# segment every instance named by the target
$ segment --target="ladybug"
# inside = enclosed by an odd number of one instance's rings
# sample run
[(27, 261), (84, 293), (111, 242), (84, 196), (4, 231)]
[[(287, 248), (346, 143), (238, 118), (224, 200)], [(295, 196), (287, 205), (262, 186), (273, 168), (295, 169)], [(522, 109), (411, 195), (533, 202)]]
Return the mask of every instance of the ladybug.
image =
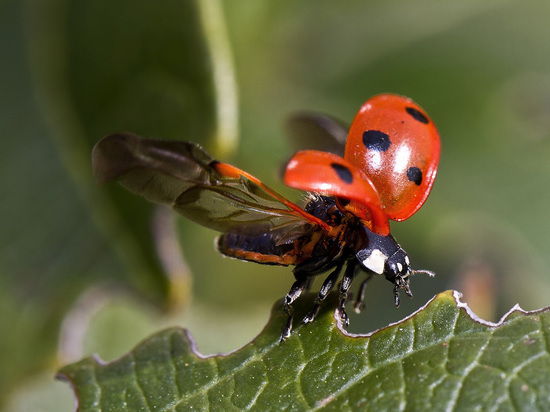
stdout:
[(302, 322), (309, 323), (314, 320), (323, 302), (344, 271), (339, 287), (338, 315), (345, 327), (349, 322), (345, 307), (350, 286), (359, 272), (365, 273), (353, 307), (358, 312), (363, 308), (367, 282), (375, 275), (383, 275), (392, 283), (395, 306), (399, 306), (399, 292), (401, 288), (411, 298), (410, 276), (419, 273), (434, 276), (429, 270), (412, 270), (408, 255), (390, 233), (389, 220), (402, 221), (414, 214), (426, 200), (434, 183), (440, 155), (440, 141), (437, 129), (423, 109), (408, 98), (391, 94), (382, 94), (373, 97), (363, 104), (347, 132), (343, 124), (325, 115), (303, 114), (291, 119), (290, 132), (296, 142), (324, 150), (300, 150), (289, 160), (284, 173), (284, 182), (288, 186), (308, 192), (305, 208), (301, 208), (265, 185), (259, 179), (231, 165), (214, 160), (200, 145), (188, 142), (145, 139), (130, 133), (120, 133), (106, 136), (95, 145), (92, 156), (94, 173), (100, 184), (115, 179), (128, 189), (152, 201), (167, 204), (192, 221), (222, 233), (217, 240), (217, 249), (226, 256), (270, 265), (293, 266), (295, 281), (282, 303), (289, 319), (281, 335), (282, 341), (291, 335), (293, 319), (292, 303), (309, 287), (313, 277), (330, 271), (317, 295), (314, 306)]

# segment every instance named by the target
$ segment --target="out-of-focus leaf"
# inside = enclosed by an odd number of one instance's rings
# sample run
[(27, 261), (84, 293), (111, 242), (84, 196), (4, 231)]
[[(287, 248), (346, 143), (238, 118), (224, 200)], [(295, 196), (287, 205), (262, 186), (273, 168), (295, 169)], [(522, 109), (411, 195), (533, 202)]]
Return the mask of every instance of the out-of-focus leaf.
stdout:
[[(151, 234), (152, 206), (124, 193), (117, 188), (98, 189), (91, 177), (90, 153), (92, 145), (106, 134), (121, 130), (133, 130), (148, 135), (213, 143), (220, 135), (219, 87), (213, 75), (232, 78), (231, 67), (221, 72), (212, 64), (220, 59), (213, 54), (223, 52), (228, 55), (227, 42), (213, 50), (212, 41), (204, 36), (225, 36), (225, 31), (215, 32), (210, 26), (224, 23), (221, 14), (215, 15), (217, 1), (210, 1), (206, 12), (195, 1), (143, 2), (115, 2), (101, 1), (55, 1), (33, 5), (28, 11), (28, 33), (32, 66), (39, 101), (52, 130), (65, 165), (76, 182), (98, 225), (110, 240), (128, 275), (127, 279), (150, 298), (158, 302), (181, 303), (182, 287), (187, 290), (184, 270), (171, 271), (162, 265), (157, 254), (158, 245)], [(224, 96), (225, 100), (235, 99), (232, 95)], [(172, 253), (179, 253), (174, 247)]]
[[(128, 128), (170, 138), (184, 138), (214, 144), (220, 132), (218, 121), (218, 90), (212, 75), (213, 50), (205, 38), (204, 18), (212, 15), (212, 11), (203, 13), (194, 1), (149, 2), (63, 1), (40, 2), (7, 0), (0, 8), (0, 49), (3, 60), (0, 71), (0, 125), (2, 140), (0, 155), (0, 186), (2, 190), (0, 244), (1, 346), (0, 405), (25, 374), (53, 363), (61, 319), (69, 306), (89, 284), (106, 281), (125, 282), (158, 304), (182, 302), (185, 290), (176, 276), (168, 282), (159, 263), (151, 233), (151, 205), (114, 188), (99, 188), (92, 178), (90, 160), (91, 146), (105, 134)], [(178, 254), (180, 249), (171, 244), (172, 254)], [(218, 36), (227, 37), (222, 29)]]
[(6, 408), (2, 409), (3, 412), (26, 412), (30, 411), (51, 412), (68, 412), (74, 410), (74, 397), (71, 392), (62, 382), (52, 382), (51, 373), (48, 371), (25, 381), (17, 390), (12, 392), (10, 401)]
[[(547, 410), (550, 406), (550, 354), (546, 343), (549, 332), (550, 311), (524, 312), (516, 306), (499, 324), (490, 324), (477, 319), (459, 299), (458, 295), (449, 291), (439, 295), (418, 312), (402, 321), (368, 335), (346, 335), (337, 328), (330, 310), (325, 309), (314, 324), (299, 327), (285, 343), (279, 343), (278, 338), (285, 321), (280, 305), (276, 305), (271, 321), (254, 341), (232, 354), (204, 357), (197, 353), (190, 335), (183, 329), (168, 329), (153, 336), (119, 360), (106, 364), (95, 358), (88, 358), (62, 369), (59, 376), (73, 384), (81, 411), (109, 411), (209, 409), (217, 410), (309, 410), (326, 407), (332, 410), (353, 409), (394, 410), (407, 408), (415, 410), (441, 410), (482, 408)], [(307, 308), (302, 303), (300, 312)]]

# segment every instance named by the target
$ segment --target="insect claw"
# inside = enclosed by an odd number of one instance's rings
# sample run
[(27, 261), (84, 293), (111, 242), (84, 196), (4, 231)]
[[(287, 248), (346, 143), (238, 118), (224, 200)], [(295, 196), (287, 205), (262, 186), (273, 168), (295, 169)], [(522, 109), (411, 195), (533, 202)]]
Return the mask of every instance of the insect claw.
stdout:
[(347, 328), (349, 325), (349, 318), (346, 311), (343, 309), (339, 309), (340, 315), (340, 319), (344, 328)]
[(354, 311), (358, 314), (363, 310), (364, 310), (366, 306), (364, 302), (367, 283), (372, 277), (372, 275), (369, 275), (361, 284), (359, 289), (358, 294), (353, 307)]
[(362, 310), (364, 310), (366, 306), (365, 306), (364, 302), (360, 301), (356, 301), (354, 304), (353, 308), (355, 312), (355, 313), (360, 314)]
[(291, 315), (290, 313), (288, 317), (287, 323), (281, 334), (279, 342), (281, 342), (279, 343), (285, 342), (286, 338), (290, 337), (292, 329), (293, 317), (292, 313)]
[(320, 309), (321, 306), (318, 302), (314, 307), (304, 318), (302, 322), (302, 324), (307, 324), (313, 322), (317, 315)]

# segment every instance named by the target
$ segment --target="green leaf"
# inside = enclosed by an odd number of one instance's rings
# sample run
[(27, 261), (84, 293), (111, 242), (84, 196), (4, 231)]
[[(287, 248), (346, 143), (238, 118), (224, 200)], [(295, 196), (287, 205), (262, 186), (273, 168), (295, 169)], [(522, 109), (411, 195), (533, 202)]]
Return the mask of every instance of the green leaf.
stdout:
[[(308, 410), (324, 407), (335, 410), (350, 409), (387, 410), (465, 410), (493, 408), (497, 410), (527, 409), (550, 410), (550, 359), (548, 337), (550, 333), (550, 311), (525, 312), (516, 306), (497, 325), (478, 320), (459, 299), (459, 293), (448, 291), (438, 295), (423, 308), (404, 320), (367, 335), (350, 335), (336, 327), (331, 301), (327, 303), (314, 324), (297, 327), (287, 342), (279, 343), (280, 332), (286, 320), (280, 305), (275, 306), (271, 321), (253, 342), (230, 354), (204, 357), (197, 352), (190, 334), (179, 328), (168, 329), (151, 337), (119, 360), (109, 363), (90, 357), (62, 369), (58, 375), (72, 384), (77, 395), (80, 411), (170, 411), (195, 409), (204, 410)], [(311, 296), (296, 307), (299, 314), (306, 313), (311, 301)]]
[[(224, 83), (233, 81), (226, 40), (216, 38), (226, 36), (218, 1), (198, 2), (191, 0), (164, 2), (50, 0), (46, 2), (7, 0), (0, 8), (0, 52), (3, 62), (0, 67), (0, 125), (2, 140), (0, 155), (0, 186), (2, 190), (0, 244), (0, 364), (0, 410), (12, 395), (16, 387), (28, 382), (30, 374), (54, 367), (62, 319), (68, 309), (93, 284), (125, 284), (159, 306), (184, 303), (190, 280), (176, 258), (180, 250), (168, 230), (157, 230), (154, 241), (151, 232), (152, 206), (116, 187), (102, 188), (93, 181), (90, 158), (91, 148), (104, 134), (130, 129), (156, 136), (193, 140), (228, 150), (235, 144), (235, 126), (236, 97)], [(155, 229), (170, 220), (169, 216), (156, 224)]]
[(155, 221), (156, 240), (151, 234), (152, 206), (122, 192), (117, 188), (100, 189), (92, 178), (90, 156), (92, 146), (106, 134), (129, 129), (150, 136), (161, 136), (168, 139), (191, 140), (214, 146), (220, 151), (230, 151), (236, 143), (237, 127), (236, 94), (229, 46), (219, 2), (215, 0), (166, 2), (160, 5), (155, 2), (111, 1), (53, 1), (30, 6), (27, 13), (27, 37), (35, 90), (40, 108), (52, 132), (56, 147), (84, 202), (88, 205), (98, 227), (110, 241), (117, 258), (128, 276), (128, 281), (150, 299), (164, 305), (172, 303), (181, 304), (190, 288), (188, 274), (183, 264), (174, 269), (169, 262), (181, 260), (176, 246), (169, 257), (159, 238), (170, 236), (158, 228), (164, 223)]

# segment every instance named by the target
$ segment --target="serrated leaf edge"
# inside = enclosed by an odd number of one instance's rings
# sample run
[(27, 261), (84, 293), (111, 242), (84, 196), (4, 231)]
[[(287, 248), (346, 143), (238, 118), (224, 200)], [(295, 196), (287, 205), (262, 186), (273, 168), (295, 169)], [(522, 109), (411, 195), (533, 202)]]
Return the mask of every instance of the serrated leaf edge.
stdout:
[(543, 312), (550, 310), (550, 306), (548, 306), (530, 311), (523, 310), (520, 305), (516, 303), (509, 311), (504, 314), (498, 322), (493, 322), (482, 319), (474, 313), (467, 303), (462, 301), (463, 294), (455, 290), (448, 290), (438, 294), (433, 297), (425, 304), (409, 315), (398, 321), (389, 324), (383, 327), (367, 333), (351, 333), (346, 330), (336, 310), (334, 314), (334, 319), (338, 329), (346, 336), (356, 338), (360, 338), (371, 337), (380, 331), (400, 325), (412, 319), (419, 313), (425, 310), (435, 301), (441, 296), (448, 296), (453, 298), (458, 309), (463, 309), (471, 320), (479, 324), (489, 327), (494, 328), (502, 326), (512, 315), (518, 313), (524, 316), (536, 315)]

